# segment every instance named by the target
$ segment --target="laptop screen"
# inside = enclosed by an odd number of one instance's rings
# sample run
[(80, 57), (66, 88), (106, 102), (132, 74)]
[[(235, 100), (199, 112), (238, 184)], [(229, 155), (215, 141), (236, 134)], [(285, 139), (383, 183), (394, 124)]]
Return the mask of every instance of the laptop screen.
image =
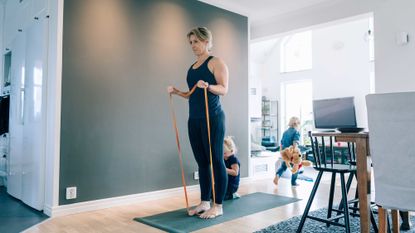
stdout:
[(355, 107), (354, 102), (354, 97), (342, 97), (344, 98), (323, 99), (317, 100), (313, 100), (313, 108), (314, 120), (315, 128), (327, 129), (342, 128), (356, 128), (357, 124), (356, 123)]

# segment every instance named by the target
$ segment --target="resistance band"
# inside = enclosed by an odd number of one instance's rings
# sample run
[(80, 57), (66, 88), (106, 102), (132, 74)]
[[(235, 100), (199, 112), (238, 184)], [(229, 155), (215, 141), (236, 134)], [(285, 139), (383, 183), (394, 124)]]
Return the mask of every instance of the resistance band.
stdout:
[[(182, 181), (183, 186), (184, 190), (186, 205), (186, 209), (189, 210), (188, 197), (187, 193), (185, 177), (184, 172), (182, 154), (179, 137), (179, 133), (178, 129), (177, 124), (172, 97), (172, 93), (170, 93), (170, 97), (169, 99), (173, 124), (173, 126), (175, 130), (176, 142), (178, 150), (179, 159), (181, 171)], [(206, 115), (207, 124), (208, 138), (210, 153), (210, 164), (212, 180), (213, 202), (216, 203), (215, 190), (214, 172), (213, 167), (212, 152), (210, 134), (210, 122), (208, 109), (208, 105), (207, 88), (204, 88), (205, 103)], [(182, 93), (183, 98), (184, 97), (188, 97), (192, 94), (193, 94), (197, 87), (195, 84), (192, 89), (188, 92), (186, 93)]]

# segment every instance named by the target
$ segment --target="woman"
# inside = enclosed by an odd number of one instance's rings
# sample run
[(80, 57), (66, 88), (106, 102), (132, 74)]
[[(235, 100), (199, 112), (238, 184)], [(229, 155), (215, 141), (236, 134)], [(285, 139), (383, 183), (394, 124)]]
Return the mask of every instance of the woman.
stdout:
[[(188, 131), (191, 146), (197, 163), (199, 168), (199, 178), (201, 194), (201, 202), (187, 213), (191, 216), (199, 213), (201, 218), (214, 218), (223, 214), (222, 205), (227, 185), (227, 175), (223, 157), (223, 144), (225, 132), (225, 116), (220, 103), (219, 96), (224, 95), (228, 92), (228, 83), (229, 75), (227, 65), (220, 59), (210, 55), (210, 50), (212, 46), (212, 34), (206, 27), (199, 27), (191, 30), (187, 35), (191, 47), (193, 52), (196, 56), (196, 62), (192, 64), (187, 73), (187, 82), (189, 90), (195, 85), (198, 87), (192, 95), (186, 95), (190, 92), (182, 92), (170, 85), (167, 89), (168, 93), (178, 95), (189, 99), (189, 108)], [(210, 122), (212, 155), (212, 159), (215, 182), (215, 202), (211, 208), (210, 201), (212, 190), (212, 185), (210, 169), (210, 156), (206, 118), (204, 87), (208, 92), (208, 105)]]

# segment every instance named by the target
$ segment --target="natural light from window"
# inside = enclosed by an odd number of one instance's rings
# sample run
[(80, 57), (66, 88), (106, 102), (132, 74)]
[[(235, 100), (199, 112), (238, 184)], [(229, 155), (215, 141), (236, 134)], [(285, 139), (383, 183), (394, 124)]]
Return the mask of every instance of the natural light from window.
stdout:
[(302, 81), (286, 82), (282, 83), (282, 98), (283, 102), (282, 111), (283, 116), (282, 117), (283, 121), (282, 132), (288, 127), (288, 123), (290, 118), (294, 116), (299, 117), (301, 122), (301, 126), (300, 131), (302, 140), (301, 141), (302, 144), (308, 144), (308, 137), (307, 132), (312, 129), (313, 125), (312, 106), (312, 80), (300, 80)]
[(281, 55), (281, 61), (280, 72), (283, 73), (299, 71), (312, 69), (312, 30), (307, 31), (287, 36), (282, 39), (281, 46), (281, 52), (280, 57)]

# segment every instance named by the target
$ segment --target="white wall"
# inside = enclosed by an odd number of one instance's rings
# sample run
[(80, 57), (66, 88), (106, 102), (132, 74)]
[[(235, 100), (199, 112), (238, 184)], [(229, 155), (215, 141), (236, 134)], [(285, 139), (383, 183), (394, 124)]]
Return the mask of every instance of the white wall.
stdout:
[(312, 77), (313, 83), (313, 99), (322, 99), (340, 97), (355, 96), (357, 124), (360, 127), (367, 127), (365, 96), (370, 93), (370, 70), (374, 63), (369, 61), (369, 43), (364, 39), (364, 35), (368, 30), (369, 21), (368, 18), (313, 31), (313, 73)]
[[(415, 59), (415, 29), (414, 25), (415, 19), (413, 12), (415, 8), (415, 1), (411, 0), (350, 0), (344, 1), (336, 0), (322, 6), (304, 9), (296, 12), (287, 14), (262, 22), (251, 25), (251, 39), (259, 39), (268, 37), (294, 30), (311, 27), (311, 26), (366, 13), (373, 12), (374, 16), (375, 46), (375, 84), (377, 93), (386, 92), (415, 91), (415, 80), (413, 79), (415, 72), (415, 67), (413, 62)], [(395, 42), (395, 34), (402, 31), (409, 32), (410, 42), (405, 46), (397, 46)]]
[(357, 15), (359, 15), (373, 11), (373, 7), (374, 3), (388, 1), (394, 2), (397, 0), (331, 0), (326, 3), (310, 7), (294, 12), (281, 15), (261, 22), (251, 23), (251, 39), (255, 39), (262, 38), (295, 30), (308, 27)]
[[(368, 42), (364, 40), (364, 34), (368, 29), (368, 19), (366, 15), (366, 18), (354, 19), (350, 22), (343, 22), (327, 27), (314, 29), (312, 33), (312, 38), (313, 68), (310, 70), (280, 74), (280, 46), (275, 46), (262, 64), (254, 63), (257, 68), (258, 75), (261, 79), (263, 91), (263, 95), (271, 99), (275, 99), (280, 100), (281, 90), (281, 82), (291, 82), (307, 79), (311, 79), (313, 84), (313, 99), (319, 99), (352, 96), (355, 96), (357, 119), (358, 126), (367, 127), (365, 101), (364, 96), (370, 92), (370, 85), (369, 78), (370, 72), (373, 68), (373, 62), (369, 62), (369, 46)], [(301, 99), (301, 92), (297, 95)]]
[[(415, 1), (411, 0), (397, 0), (392, 1), (385, 1), (375, 9), (375, 53), (376, 61), (375, 65), (376, 89), (376, 93), (391, 92), (415, 91), (415, 7)], [(395, 35), (400, 32), (405, 32), (409, 33), (409, 43), (404, 46), (397, 45), (395, 41)]]
[(62, 47), (63, 25), (63, 0), (50, 1), (49, 8), (50, 17), (49, 26), (49, 40), (48, 63), (48, 85), (47, 94), (48, 98), (47, 103), (47, 108), (46, 145), (45, 179), (45, 207), (44, 212), (51, 217), (53, 209), (59, 205), (58, 201), (59, 195), (59, 181), (60, 147), (60, 130), (61, 108), (61, 93), (62, 71)]

